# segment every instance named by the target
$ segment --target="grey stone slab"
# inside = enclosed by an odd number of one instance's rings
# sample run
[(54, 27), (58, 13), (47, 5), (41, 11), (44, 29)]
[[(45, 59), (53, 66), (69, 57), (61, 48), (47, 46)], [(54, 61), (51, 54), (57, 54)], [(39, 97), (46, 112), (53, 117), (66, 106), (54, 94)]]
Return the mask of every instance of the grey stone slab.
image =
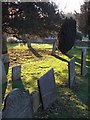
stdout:
[(53, 44), (52, 53), (52, 55), (55, 55), (56, 47), (56, 40)]
[(17, 88), (15, 89), (13, 89), (7, 96), (5, 100), (4, 108), (2, 112), (2, 118), (32, 118), (33, 116), (33, 110), (32, 106), (31, 97), (29, 93), (29, 91), (25, 90), (26, 91), (22, 91)]
[(75, 76), (75, 58), (73, 57), (68, 64), (68, 71), (69, 75), (68, 73), (69, 79), (69, 88), (73, 87), (74, 86), (76, 81)]
[(18, 66), (12, 67), (12, 80), (16, 80), (21, 79), (21, 65), (16, 65)]
[(42, 106), (40, 98), (40, 94), (38, 90), (36, 90), (31, 93), (33, 108), (33, 112), (36, 113), (41, 106)]
[(53, 103), (53, 101), (54, 103), (57, 97), (56, 88), (55, 84), (54, 71), (53, 69), (49, 70), (48, 72), (38, 79), (38, 86), (40, 93), (42, 104), (44, 109), (46, 109), (50, 107)]
[(1, 60), (0, 59), (0, 64), (2, 67), (2, 69), (0, 69), (0, 73), (2, 76), (2, 84), (6, 83), (7, 81), (7, 77), (4, 66)]
[(86, 48), (84, 48), (82, 49), (81, 62), (81, 75), (84, 76), (85, 76), (87, 72), (86, 69)]
[(10, 62), (9, 55), (10, 54), (2, 54), (2, 62), (5, 63), (9, 63)]

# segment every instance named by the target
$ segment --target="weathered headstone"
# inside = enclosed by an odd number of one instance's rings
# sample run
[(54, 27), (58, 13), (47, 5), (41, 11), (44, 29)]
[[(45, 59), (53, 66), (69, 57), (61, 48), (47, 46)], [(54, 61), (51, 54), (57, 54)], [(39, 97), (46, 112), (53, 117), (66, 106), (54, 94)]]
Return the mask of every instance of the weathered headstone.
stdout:
[(16, 65), (18, 66), (12, 67), (12, 80), (17, 80), (21, 79), (21, 65)]
[(82, 49), (81, 62), (81, 75), (84, 76), (86, 75), (86, 48), (84, 48)]
[(51, 106), (49, 105), (52, 105), (54, 101), (55, 103), (55, 101), (57, 97), (55, 84), (54, 71), (53, 69), (49, 70), (48, 72), (38, 79), (38, 86), (40, 93), (42, 104), (43, 108), (46, 109)]
[(0, 86), (2, 86), (2, 88), (0, 87), (2, 89), (1, 93), (2, 91), (2, 103), (4, 98), (4, 97), (7, 85), (7, 76), (5, 70), (5, 68), (3, 64), (2, 60), (0, 60), (0, 67), (1, 65), (0, 73), (1, 77), (0, 75), (1, 83), (0, 81)]
[(1, 60), (0, 59), (0, 64), (2, 67), (1, 71), (2, 69), (1, 73), (2, 71), (2, 84), (6, 83), (7, 82), (7, 78), (4, 66)]
[(2, 112), (2, 118), (32, 118), (33, 114), (32, 104), (31, 99), (31, 97), (28, 90), (22, 91), (17, 88), (15, 89), (13, 89), (7, 96), (5, 100), (4, 108)]
[(73, 57), (68, 64), (68, 71), (69, 75), (68, 73), (69, 79), (69, 88), (73, 87), (74, 86), (76, 81), (75, 78), (75, 58)]
[(55, 55), (56, 45), (56, 40), (53, 44), (52, 53), (52, 55)]
[(2, 61), (4, 65), (5, 69), (6, 75), (8, 74), (9, 65), (10, 61), (9, 56), (8, 54), (2, 54)]
[(31, 93), (33, 108), (33, 112), (36, 113), (41, 106), (42, 106), (40, 98), (40, 94), (38, 90), (36, 90)]

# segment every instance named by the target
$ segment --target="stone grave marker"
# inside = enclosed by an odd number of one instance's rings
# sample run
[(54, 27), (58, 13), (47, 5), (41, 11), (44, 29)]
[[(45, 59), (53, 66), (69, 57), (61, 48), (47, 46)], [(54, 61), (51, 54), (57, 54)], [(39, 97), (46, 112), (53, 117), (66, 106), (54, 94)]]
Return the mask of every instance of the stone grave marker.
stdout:
[(55, 103), (56, 97), (57, 99), (56, 88), (55, 84), (54, 71), (52, 67), (52, 69), (48, 71), (48, 72), (38, 79), (38, 86), (40, 93), (41, 100), (43, 108), (44, 109), (46, 109), (51, 106), (49, 105), (52, 105), (54, 101)]
[(3, 111), (2, 112), (2, 118), (32, 118), (33, 116), (33, 111), (32, 106), (31, 97), (28, 90), (22, 91), (20, 89), (16, 88), (12, 90), (6, 97)]
[(40, 98), (40, 94), (38, 90), (36, 90), (31, 93), (33, 108), (33, 112), (36, 113), (41, 106), (42, 106)]
[(9, 65), (10, 61), (9, 56), (8, 54), (2, 54), (2, 61), (4, 65), (5, 69), (6, 75), (8, 74)]
[(55, 55), (56, 47), (56, 40), (53, 44), (52, 55)]
[(81, 75), (84, 76), (86, 75), (86, 48), (84, 48), (82, 49), (81, 62)]
[(0, 64), (2, 67), (2, 69), (0, 69), (0, 73), (2, 74), (2, 84), (6, 83), (7, 81), (7, 77), (4, 66), (1, 60), (0, 59)]
[(2, 61), (4, 65), (6, 74), (8, 74), (9, 65), (10, 61), (9, 56), (8, 54), (2, 54)]
[(21, 79), (21, 65), (16, 65), (18, 66), (12, 67), (12, 80), (17, 80)]
[(76, 81), (75, 78), (75, 58), (73, 58), (75, 57), (71, 58), (70, 62), (68, 64), (68, 73), (69, 79), (68, 77), (69, 81), (69, 88), (73, 87), (74, 86)]

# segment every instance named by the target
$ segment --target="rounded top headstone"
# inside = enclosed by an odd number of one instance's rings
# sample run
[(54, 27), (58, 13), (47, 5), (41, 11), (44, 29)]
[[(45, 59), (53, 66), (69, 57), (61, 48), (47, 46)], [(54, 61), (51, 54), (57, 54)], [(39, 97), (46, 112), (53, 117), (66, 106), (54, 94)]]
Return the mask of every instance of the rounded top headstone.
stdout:
[(21, 89), (16, 88), (12, 90), (7, 96), (5, 100), (4, 108), (2, 113), (2, 117), (5, 118), (32, 118), (33, 110), (32, 112), (32, 107), (31, 98), (29, 93), (30, 92), (26, 90), (24, 91), (19, 90)]

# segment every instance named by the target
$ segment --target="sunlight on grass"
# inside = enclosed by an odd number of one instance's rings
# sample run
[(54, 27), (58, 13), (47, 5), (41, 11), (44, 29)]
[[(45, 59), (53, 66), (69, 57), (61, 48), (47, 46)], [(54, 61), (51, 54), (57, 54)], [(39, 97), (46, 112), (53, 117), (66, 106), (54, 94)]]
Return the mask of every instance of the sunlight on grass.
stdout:
[[(85, 78), (87, 77), (82, 77), (80, 73), (81, 67), (81, 48), (73, 48), (68, 52), (71, 54), (75, 57), (75, 63), (76, 81), (76, 87), (72, 89), (69, 89), (68, 86), (68, 63), (70, 60), (70, 58), (62, 54), (61, 53), (60, 51), (56, 50), (56, 56), (52, 56), (51, 53), (52, 49), (52, 45), (44, 44), (32, 44), (32, 46), (36, 51), (39, 55), (39, 56), (34, 55), (30, 50), (28, 50), (27, 46), (22, 45), (21, 47), (19, 43), (18, 45), (14, 44), (16, 45), (8, 45), (8, 49), (10, 58), (10, 65), (8, 75), (8, 83), (6, 91), (5, 96), (13, 89), (13, 87), (17, 86), (23, 89), (23, 87), (28, 90), (31, 94), (34, 90), (38, 89), (37, 82), (37, 80), (52, 68), (54, 69), (54, 73), (56, 86), (57, 88), (58, 94), (60, 97), (60, 102), (61, 102), (60, 106), (62, 107), (62, 111), (58, 111), (60, 112), (58, 116), (61, 117), (64, 115), (66, 116), (66, 117), (71, 115), (77, 117), (82, 115), (87, 117), (87, 113), (88, 113), (87, 109), (87, 105), (86, 105), (88, 93), (87, 87), (88, 79)], [(13, 85), (12, 82), (12, 67), (18, 64), (21, 64), (21, 81), (13, 82)], [(87, 62), (87, 68), (89, 68), (90, 58), (87, 51), (87, 55), (88, 55), (86, 60)], [(89, 48), (88, 51), (90, 52)], [(66, 109), (66, 113), (65, 111)]]

